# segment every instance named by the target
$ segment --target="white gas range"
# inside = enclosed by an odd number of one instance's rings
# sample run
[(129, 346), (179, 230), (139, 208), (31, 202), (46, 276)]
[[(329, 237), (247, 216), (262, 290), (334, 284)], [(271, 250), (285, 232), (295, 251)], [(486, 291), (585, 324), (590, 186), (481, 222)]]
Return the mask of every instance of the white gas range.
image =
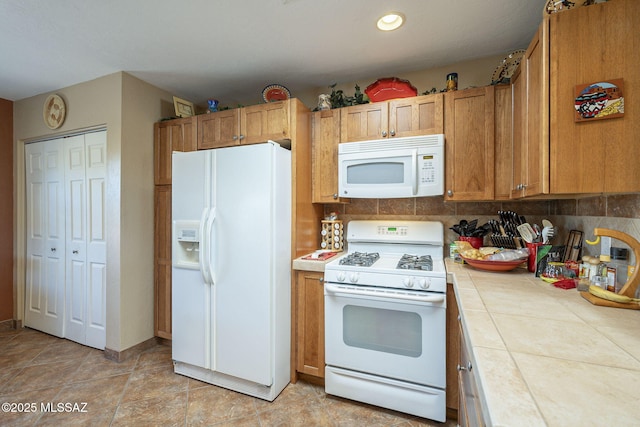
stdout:
[(446, 410), (446, 377), (445, 373), (446, 329), (446, 273), (443, 260), (443, 240), (444, 232), (442, 223), (430, 221), (351, 221), (347, 226), (348, 253), (327, 264), (325, 268), (325, 389), (327, 393), (445, 422)]

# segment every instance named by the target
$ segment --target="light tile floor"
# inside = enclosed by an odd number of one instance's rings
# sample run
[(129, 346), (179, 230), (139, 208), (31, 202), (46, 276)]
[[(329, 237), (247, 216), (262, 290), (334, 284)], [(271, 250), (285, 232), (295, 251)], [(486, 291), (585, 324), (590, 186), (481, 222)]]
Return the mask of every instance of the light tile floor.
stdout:
[(170, 346), (158, 345), (125, 362), (118, 363), (107, 360), (100, 351), (29, 329), (15, 330), (0, 326), (0, 402), (3, 406), (0, 415), (0, 426), (69, 426), (76, 425), (99, 426), (260, 426), (404, 426), (455, 426), (456, 422), (439, 423), (405, 414), (326, 395), (323, 388), (300, 381), (287, 387), (274, 402), (268, 402), (211, 385), (173, 373)]

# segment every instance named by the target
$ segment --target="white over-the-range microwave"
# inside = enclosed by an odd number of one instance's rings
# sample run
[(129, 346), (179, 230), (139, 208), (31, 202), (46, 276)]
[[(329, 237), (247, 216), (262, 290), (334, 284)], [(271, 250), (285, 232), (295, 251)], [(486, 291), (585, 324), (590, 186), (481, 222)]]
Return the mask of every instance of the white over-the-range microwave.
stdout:
[(341, 197), (352, 198), (397, 198), (435, 196), (444, 194), (444, 134), (429, 135), (365, 141), (339, 144), (338, 157), (339, 193)]

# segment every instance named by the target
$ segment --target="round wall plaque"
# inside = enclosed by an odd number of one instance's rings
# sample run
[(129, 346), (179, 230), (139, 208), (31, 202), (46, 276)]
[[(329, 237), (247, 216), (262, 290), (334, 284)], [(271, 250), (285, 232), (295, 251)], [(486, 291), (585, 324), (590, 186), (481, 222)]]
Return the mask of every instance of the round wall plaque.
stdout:
[(65, 119), (66, 111), (66, 107), (63, 99), (57, 94), (52, 95), (48, 96), (44, 104), (43, 111), (43, 117), (46, 125), (51, 129), (56, 129), (60, 127), (63, 123)]

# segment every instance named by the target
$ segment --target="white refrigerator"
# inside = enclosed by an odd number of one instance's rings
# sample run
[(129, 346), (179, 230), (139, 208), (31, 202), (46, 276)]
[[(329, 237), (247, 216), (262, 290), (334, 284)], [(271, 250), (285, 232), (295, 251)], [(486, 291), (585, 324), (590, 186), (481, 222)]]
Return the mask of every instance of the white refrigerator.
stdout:
[(290, 381), (291, 195), (291, 152), (273, 141), (259, 144), (190, 152), (173, 152), (172, 164), (172, 356), (176, 373), (267, 400), (272, 402)]

